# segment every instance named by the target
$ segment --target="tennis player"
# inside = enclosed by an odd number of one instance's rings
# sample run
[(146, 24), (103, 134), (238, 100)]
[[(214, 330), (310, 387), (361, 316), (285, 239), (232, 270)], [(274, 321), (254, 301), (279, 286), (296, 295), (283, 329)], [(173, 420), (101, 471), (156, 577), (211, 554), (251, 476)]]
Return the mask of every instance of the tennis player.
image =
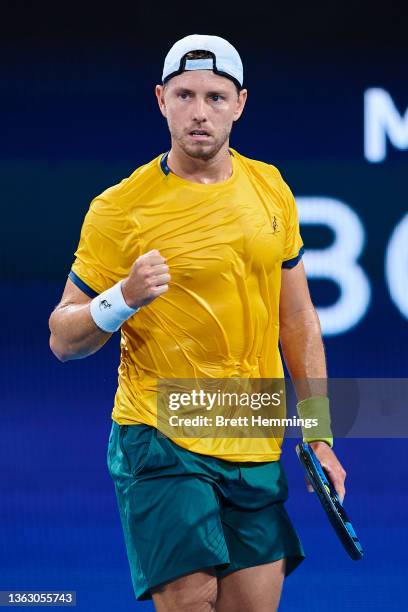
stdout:
[[(61, 301), (50, 316), (50, 349), (62, 361), (87, 357), (102, 348), (114, 332), (121, 329), (121, 355), (108, 452), (108, 464), (115, 486), (136, 599), (153, 599), (157, 611), (269, 612), (278, 608), (283, 581), (304, 559), (304, 549), (284, 507), (289, 493), (281, 460), (279, 438), (174, 438), (157, 435), (157, 379), (182, 379), (283, 378), (283, 369), (278, 345), (279, 341), (292, 379), (326, 379), (326, 366), (319, 321), (311, 301), (302, 260), (303, 247), (294, 197), (276, 167), (248, 158), (228, 145), (233, 123), (241, 117), (247, 98), (240, 55), (230, 43), (218, 36), (190, 35), (175, 43), (164, 61), (162, 84), (156, 86), (157, 103), (170, 131), (172, 147), (94, 199), (85, 218), (78, 247)], [(343, 499), (345, 472), (332, 450), (332, 432), (308, 440)], [(298, 395), (298, 414), (329, 421), (328, 398), (305, 387)]]

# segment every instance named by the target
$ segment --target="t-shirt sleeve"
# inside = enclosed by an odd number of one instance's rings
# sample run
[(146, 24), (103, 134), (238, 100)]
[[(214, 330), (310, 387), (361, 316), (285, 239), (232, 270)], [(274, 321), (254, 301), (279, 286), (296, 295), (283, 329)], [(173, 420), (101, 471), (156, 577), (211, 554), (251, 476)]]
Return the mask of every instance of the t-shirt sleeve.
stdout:
[(86, 294), (93, 297), (114, 285), (118, 281), (128, 276), (131, 266), (140, 253), (138, 235), (135, 224), (133, 228), (122, 208), (110, 200), (102, 197), (97, 197), (92, 201), (83, 223), (78, 246), (75, 255), (75, 259), (68, 277)]
[(300, 233), (298, 211), (295, 199), (288, 185), (282, 180), (285, 205), (286, 229), (286, 237), (285, 241), (282, 265), (283, 268), (293, 268), (300, 260), (304, 252), (303, 240)]

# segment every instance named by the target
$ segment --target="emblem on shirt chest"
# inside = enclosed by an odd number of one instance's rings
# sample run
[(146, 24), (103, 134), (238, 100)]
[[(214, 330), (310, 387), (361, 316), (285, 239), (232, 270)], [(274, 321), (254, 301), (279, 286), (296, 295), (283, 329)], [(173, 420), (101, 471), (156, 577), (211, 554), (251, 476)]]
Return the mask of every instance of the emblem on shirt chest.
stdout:
[(273, 232), (271, 233), (274, 235), (280, 232), (278, 218), (277, 220), (276, 216), (273, 216), (272, 225)]

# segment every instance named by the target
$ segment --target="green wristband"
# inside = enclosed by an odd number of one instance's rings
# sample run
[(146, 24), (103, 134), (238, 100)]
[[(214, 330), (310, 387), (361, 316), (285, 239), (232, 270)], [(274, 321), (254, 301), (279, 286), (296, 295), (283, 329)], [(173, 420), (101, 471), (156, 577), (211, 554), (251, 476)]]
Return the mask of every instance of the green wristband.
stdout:
[(297, 411), (299, 416), (303, 422), (302, 426), (303, 441), (308, 443), (316, 441), (325, 441), (332, 449), (333, 445), (333, 435), (331, 429), (331, 425), (329, 405), (329, 398), (321, 396), (315, 396), (302, 400), (297, 403)]

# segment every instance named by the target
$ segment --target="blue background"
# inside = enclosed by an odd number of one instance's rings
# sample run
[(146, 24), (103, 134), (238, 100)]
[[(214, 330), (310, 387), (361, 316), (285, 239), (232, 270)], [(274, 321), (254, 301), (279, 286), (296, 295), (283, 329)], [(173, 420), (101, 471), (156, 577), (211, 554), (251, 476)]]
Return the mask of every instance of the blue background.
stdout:
[[(373, 298), (365, 318), (350, 332), (325, 339), (329, 372), (334, 377), (405, 377), (407, 365), (407, 322), (390, 299), (384, 276), (384, 254), (391, 232), (407, 210), (406, 178), (408, 153), (391, 148), (384, 164), (369, 164), (363, 156), (363, 92), (369, 87), (382, 87), (389, 92), (402, 115), (408, 103), (406, 76), (407, 49), (401, 24), (404, 16), (395, 3), (384, 15), (374, 6), (352, 10), (332, 3), (314, 14), (299, 4), (266, 13), (221, 9), (217, 18), (204, 15), (201, 20), (187, 18), (177, 2), (171, 9), (139, 3), (137, 8), (109, 10), (84, 8), (80, 13), (48, 6), (42, 15), (32, 6), (8, 7), (11, 26), (4, 28), (2, 59), (6, 60), (0, 85), (0, 107), (3, 115), (0, 177), (3, 227), (0, 295), (1, 333), (0, 554), (0, 590), (77, 590), (78, 610), (90, 611), (152, 609), (151, 604), (134, 601), (115, 495), (106, 466), (106, 450), (119, 354), (117, 334), (96, 356), (77, 362), (59, 363), (48, 349), (48, 317), (61, 295), (79, 237), (82, 220), (91, 198), (169, 147), (167, 128), (153, 98), (153, 87), (159, 80), (164, 55), (175, 39), (197, 30), (227, 36), (239, 49), (244, 61), (249, 98), (245, 115), (233, 131), (231, 145), (243, 154), (277, 165), (297, 196), (327, 196), (346, 201), (360, 217), (368, 238), (360, 260), (370, 280)], [(346, 505), (365, 549), (365, 559), (355, 563), (347, 557), (330, 528), (316, 499), (307, 493), (294, 450), (295, 439), (285, 441), (283, 458), (290, 485), (289, 511), (304, 543), (307, 559), (284, 585), (281, 610), (403, 610), (408, 603), (404, 580), (407, 570), (407, 443), (403, 440), (337, 440), (336, 452), (348, 473)], [(326, 304), (336, 299), (335, 288), (315, 281), (310, 285), (316, 303)], [(307, 248), (319, 237), (311, 231)]]

